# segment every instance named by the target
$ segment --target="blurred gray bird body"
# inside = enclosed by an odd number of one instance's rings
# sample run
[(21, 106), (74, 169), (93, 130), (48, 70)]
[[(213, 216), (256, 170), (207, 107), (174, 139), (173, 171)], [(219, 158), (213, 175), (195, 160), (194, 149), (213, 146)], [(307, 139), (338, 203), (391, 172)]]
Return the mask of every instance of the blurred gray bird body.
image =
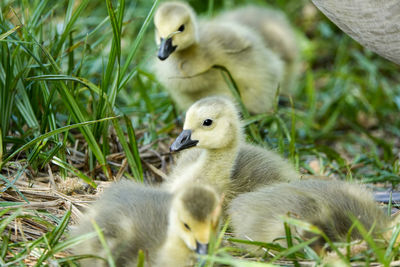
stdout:
[(394, 62), (400, 65), (400, 1), (396, 0), (311, 0), (319, 9), (323, 13), (331, 20), (342, 30), (355, 40), (369, 49)]
[[(373, 227), (372, 233), (375, 237), (384, 232), (389, 225), (390, 220), (376, 204), (372, 195), (367, 189), (359, 185), (336, 181), (312, 180), (305, 180), (288, 183), (284, 183), (262, 188), (256, 191), (240, 195), (231, 202), (229, 213), (234, 232), (237, 237), (242, 239), (266, 242), (273, 242), (275, 239), (285, 237), (285, 230), (281, 216), (288, 216), (313, 224), (323, 231), (333, 242), (345, 242), (347, 234), (353, 224), (352, 216), (358, 220), (368, 231)], [(310, 239), (316, 235), (296, 227), (292, 235), (306, 239)], [(321, 248), (326, 241), (321, 237), (311, 245), (317, 249)], [(351, 233), (351, 240), (363, 239), (356, 227)], [(280, 240), (281, 245), (286, 246), (286, 241)], [(254, 246), (248, 247), (254, 249)]]
[[(183, 228), (182, 223), (171, 223), (172, 212), (177, 213), (176, 209), (184, 210), (185, 214), (198, 220), (205, 220), (217, 204), (214, 191), (210, 191), (201, 187), (192, 187), (184, 189), (179, 193), (185, 201), (191, 204), (175, 202), (176, 196), (162, 189), (146, 186), (129, 181), (120, 181), (107, 189), (82, 220), (72, 235), (77, 236), (94, 231), (92, 221), (95, 221), (102, 230), (103, 234), (117, 266), (136, 266), (137, 256), (139, 249), (143, 250), (150, 266), (184, 266), (193, 260), (195, 254), (177, 234)], [(97, 237), (86, 241), (75, 248), (75, 254), (90, 254), (107, 258), (107, 254)], [(109, 266), (105, 261), (94, 258), (82, 260), (83, 266)], [(204, 238), (209, 239), (209, 232), (205, 231)]]
[[(261, 113), (271, 110), (276, 91), (284, 76), (284, 63), (274, 51), (266, 47), (262, 38), (254, 31), (245, 25), (231, 21), (222, 21), (217, 18), (213, 20), (204, 20), (194, 21), (196, 31), (193, 35), (193, 43), (186, 47), (180, 45), (172, 38), (172, 43), (176, 45), (176, 51), (171, 53), (169, 57), (163, 61), (157, 59), (154, 64), (158, 80), (163, 84), (181, 109), (186, 109), (197, 100), (210, 95), (224, 95), (233, 98), (229, 86), (224, 79), (220, 70), (215, 66), (223, 66), (229, 71), (238, 86), (243, 102), (249, 111), (253, 113)], [(163, 18), (161, 5), (155, 18), (157, 30), (172, 21), (166, 14)], [(189, 6), (181, 12), (184, 17), (186, 12), (193, 12)], [(185, 31), (175, 35), (190, 34)], [(196, 20), (194, 13), (192, 19)], [(173, 15), (179, 16), (178, 12)]]
[(235, 195), (242, 193), (253, 191), (263, 186), (270, 185), (277, 183), (294, 181), (300, 179), (300, 175), (289, 162), (277, 153), (262, 147), (246, 143), (242, 143), (240, 146), (239, 152), (234, 165), (231, 180), (231, 187)]
[[(288, 182), (299, 179), (300, 175), (294, 170), (293, 166), (278, 154), (265, 148), (249, 144), (245, 142), (242, 130), (242, 123), (236, 107), (228, 98), (220, 97), (209, 97), (198, 101), (189, 108), (186, 115), (184, 129), (191, 132), (190, 138), (198, 141), (195, 147), (182, 151), (172, 170), (166, 185), (171, 190), (175, 190), (185, 184), (197, 183), (213, 185), (220, 193), (225, 194), (228, 201), (233, 197), (240, 193), (252, 191), (259, 187), (281, 182)], [(213, 124), (209, 126), (202, 126), (203, 121), (208, 119), (213, 120)], [(174, 144), (180, 141), (178, 137)]]

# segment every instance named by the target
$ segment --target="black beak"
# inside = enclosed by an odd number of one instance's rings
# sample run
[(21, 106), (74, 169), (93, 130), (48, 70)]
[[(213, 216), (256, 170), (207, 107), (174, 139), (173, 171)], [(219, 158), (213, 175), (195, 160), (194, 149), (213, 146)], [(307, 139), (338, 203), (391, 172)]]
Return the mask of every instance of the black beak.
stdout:
[(196, 140), (192, 140), (191, 137), (191, 130), (183, 130), (170, 147), (170, 151), (178, 151), (189, 148), (195, 146), (200, 141)]
[(202, 255), (206, 255), (208, 252), (208, 244), (198, 243), (200, 242), (196, 241), (196, 248), (195, 252), (198, 254)]
[(177, 46), (173, 46), (172, 43), (172, 38), (169, 38), (165, 39), (161, 38), (161, 42), (160, 47), (158, 53), (158, 57), (160, 60), (164, 60), (168, 58), (170, 54), (174, 52)]

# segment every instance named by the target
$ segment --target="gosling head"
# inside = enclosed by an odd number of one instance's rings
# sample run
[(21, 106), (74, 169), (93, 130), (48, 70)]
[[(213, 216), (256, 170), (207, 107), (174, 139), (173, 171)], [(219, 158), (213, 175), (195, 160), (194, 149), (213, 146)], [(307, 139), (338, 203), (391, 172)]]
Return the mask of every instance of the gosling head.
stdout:
[(201, 99), (193, 104), (187, 111), (184, 125), (184, 129), (171, 146), (170, 151), (178, 151), (195, 146), (199, 148), (210, 149), (225, 149), (237, 145), (237, 143), (242, 137), (242, 127), (239, 113), (234, 103), (226, 97), (216, 96)]
[(181, 2), (167, 2), (160, 5), (155, 14), (154, 20), (155, 28), (156, 28), (155, 33), (156, 42), (159, 47), (158, 56), (159, 60), (165, 60), (175, 51), (183, 50), (193, 44), (197, 41), (197, 27), (195, 21), (195, 14), (191, 7), (185, 3)]
[(179, 192), (175, 197), (173, 201), (170, 216), (170, 229), (176, 236), (180, 237), (189, 249), (203, 255), (208, 253), (208, 247), (211, 235), (217, 228), (222, 207), (222, 200), (220, 200), (217, 194), (212, 188), (198, 185), (185, 188), (183, 192)]

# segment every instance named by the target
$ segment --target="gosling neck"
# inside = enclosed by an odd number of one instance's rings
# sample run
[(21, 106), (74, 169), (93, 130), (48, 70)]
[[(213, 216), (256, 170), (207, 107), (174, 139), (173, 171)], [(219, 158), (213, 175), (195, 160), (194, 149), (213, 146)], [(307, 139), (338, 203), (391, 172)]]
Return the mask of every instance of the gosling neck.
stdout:
[(239, 149), (239, 142), (237, 141), (226, 147), (219, 149), (204, 149), (202, 154), (203, 166), (203, 176), (206, 177), (209, 182), (216, 185), (221, 193), (226, 191), (229, 186), (230, 182), (230, 178), (234, 163), (236, 159)]

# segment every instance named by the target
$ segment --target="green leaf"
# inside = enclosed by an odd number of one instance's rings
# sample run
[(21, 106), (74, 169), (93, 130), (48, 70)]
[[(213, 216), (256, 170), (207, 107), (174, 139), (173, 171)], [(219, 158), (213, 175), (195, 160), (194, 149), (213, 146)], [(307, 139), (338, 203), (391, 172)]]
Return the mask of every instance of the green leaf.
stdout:
[(106, 251), (108, 264), (110, 267), (114, 267), (116, 266), (114, 260), (112, 256), (111, 250), (109, 248), (105, 239), (102, 231), (95, 221), (93, 219), (91, 222), (95, 230), (102, 245), (105, 251)]
[(140, 249), (138, 252), (137, 261), (137, 267), (144, 267), (145, 259), (145, 255), (143, 251), (143, 250)]
[(159, 0), (155, 0), (146, 18), (139, 31), (135, 40), (129, 50), (130, 52), (122, 69), (120, 77), (124, 77), (127, 70), (131, 62), (135, 56), (141, 43), (145, 33), (148, 27), (155, 12), (157, 6), (159, 2)]
[(118, 121), (114, 120), (113, 123), (115, 129), (119, 140), (123, 148), (130, 167), (132, 172), (134, 176), (137, 181), (143, 182), (143, 175), (139, 170), (139, 168), (136, 163), (138, 159), (139, 161), (141, 157), (135, 159), (135, 156), (131, 149), (131, 148), (126, 141), (124, 133)]
[(10, 35), (17, 31), (20, 27), (21, 26), (17, 26), (12, 29), (0, 35), (0, 41), (5, 39)]

